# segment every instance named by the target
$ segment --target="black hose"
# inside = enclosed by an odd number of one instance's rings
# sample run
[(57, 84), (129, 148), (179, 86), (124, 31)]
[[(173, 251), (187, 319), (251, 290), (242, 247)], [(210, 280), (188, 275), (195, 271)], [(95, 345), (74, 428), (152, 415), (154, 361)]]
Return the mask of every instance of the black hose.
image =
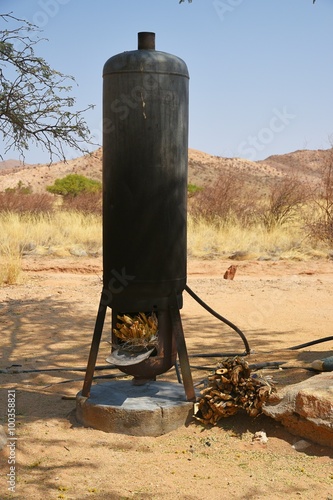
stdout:
[(333, 336), (328, 336), (330, 337), (327, 337), (311, 341), (306, 343), (291, 347), (287, 348), (287, 350), (295, 350), (299, 349), (313, 345), (333, 340)]
[(268, 362), (254, 363), (249, 365), (249, 369), (252, 370), (261, 370), (261, 369), (269, 367), (274, 368), (279, 368), (286, 363), (286, 361), (271, 361), (273, 362)]
[(204, 358), (219, 357), (217, 358), (223, 357), (221, 358), (228, 357), (245, 356), (249, 353), (243, 353), (225, 352), (216, 352), (212, 353), (201, 353), (193, 354), (189, 355), (189, 357), (194, 358)]
[(199, 297), (198, 297), (186, 284), (185, 289), (194, 300), (195, 300), (205, 309), (211, 314), (234, 330), (241, 338), (244, 344), (246, 352), (246, 354), (250, 354), (251, 350), (248, 342), (244, 334), (238, 327), (218, 313), (209, 306)]
[[(80, 372), (85, 372), (87, 368), (83, 367), (62, 367), (50, 368), (32, 369), (20, 370), (21, 365), (12, 365), (6, 369), (0, 370), (0, 373), (6, 374), (37, 373), (64, 371), (69, 372), (67, 371)], [(106, 370), (118, 368), (114, 365), (110, 364), (111, 365), (105, 365), (95, 366), (95, 371), (102, 370)], [(12, 371), (7, 371), (11, 369), (12, 367)]]

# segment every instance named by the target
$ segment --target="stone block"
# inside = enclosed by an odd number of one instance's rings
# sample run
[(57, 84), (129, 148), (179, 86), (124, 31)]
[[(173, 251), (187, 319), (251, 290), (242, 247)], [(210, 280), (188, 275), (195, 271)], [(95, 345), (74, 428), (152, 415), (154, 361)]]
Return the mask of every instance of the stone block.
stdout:
[(305, 438), (322, 445), (333, 447), (333, 372), (326, 372), (314, 376), (298, 384), (287, 386), (273, 394), (263, 408), (263, 412), (267, 415), (281, 422), (291, 433)]

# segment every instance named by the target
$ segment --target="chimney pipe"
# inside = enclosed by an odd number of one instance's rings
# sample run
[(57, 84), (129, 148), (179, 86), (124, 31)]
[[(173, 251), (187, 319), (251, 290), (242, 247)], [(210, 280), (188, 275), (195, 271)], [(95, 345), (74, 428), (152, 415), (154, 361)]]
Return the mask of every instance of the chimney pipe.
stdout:
[(141, 50), (155, 50), (155, 33), (151, 32), (139, 32), (138, 35), (138, 49)]

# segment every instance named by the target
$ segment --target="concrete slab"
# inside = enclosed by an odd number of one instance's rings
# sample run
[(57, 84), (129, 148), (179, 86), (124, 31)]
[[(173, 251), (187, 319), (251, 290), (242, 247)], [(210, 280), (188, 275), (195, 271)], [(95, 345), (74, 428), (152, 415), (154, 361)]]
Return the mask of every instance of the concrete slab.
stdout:
[(190, 421), (193, 414), (193, 403), (186, 400), (184, 388), (182, 384), (159, 381), (149, 381), (143, 385), (134, 385), (131, 380), (116, 381), (118, 380), (92, 386), (89, 398), (83, 397), (81, 391), (76, 396), (76, 416), (78, 421), (85, 426), (105, 431), (136, 436), (159, 436), (174, 430)]

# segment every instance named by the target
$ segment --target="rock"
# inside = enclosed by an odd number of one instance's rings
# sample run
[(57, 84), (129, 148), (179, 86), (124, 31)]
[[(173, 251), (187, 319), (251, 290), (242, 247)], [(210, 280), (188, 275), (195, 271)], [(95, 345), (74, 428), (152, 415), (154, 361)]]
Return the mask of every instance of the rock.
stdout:
[(333, 373), (329, 372), (325, 372), (314, 376), (298, 384), (287, 386), (273, 394), (263, 408), (263, 413), (281, 422), (291, 433), (325, 446), (329, 446), (333, 447)]
[(295, 442), (293, 446), (291, 447), (293, 448), (297, 451), (302, 451), (306, 449), (311, 446), (311, 445), (312, 444), (305, 440), (300, 440), (296, 442)]
[(0, 451), (6, 446), (7, 442), (7, 436), (5, 432), (4, 428), (1, 424), (0, 426)]
[(262, 255), (258, 257), (257, 260), (260, 261), (270, 261), (271, 259), (271, 257), (267, 255)]
[(69, 250), (71, 255), (79, 257), (87, 257), (88, 255), (88, 253), (84, 250), (81, 248), (72, 248)]
[(231, 255), (229, 255), (229, 259), (239, 261), (247, 260), (251, 260), (257, 257), (257, 256), (246, 251), (237, 251)]
[(21, 243), (20, 246), (20, 250), (22, 253), (22, 255), (25, 255), (33, 253), (36, 249), (36, 244), (33, 242), (29, 242), (27, 243)]
[(236, 273), (237, 267), (238, 266), (232, 265), (228, 267), (228, 268), (224, 274), (224, 279), (233, 280)]
[(268, 439), (267, 435), (265, 431), (257, 431), (252, 438), (252, 443), (257, 442), (261, 444), (267, 444), (268, 440)]

